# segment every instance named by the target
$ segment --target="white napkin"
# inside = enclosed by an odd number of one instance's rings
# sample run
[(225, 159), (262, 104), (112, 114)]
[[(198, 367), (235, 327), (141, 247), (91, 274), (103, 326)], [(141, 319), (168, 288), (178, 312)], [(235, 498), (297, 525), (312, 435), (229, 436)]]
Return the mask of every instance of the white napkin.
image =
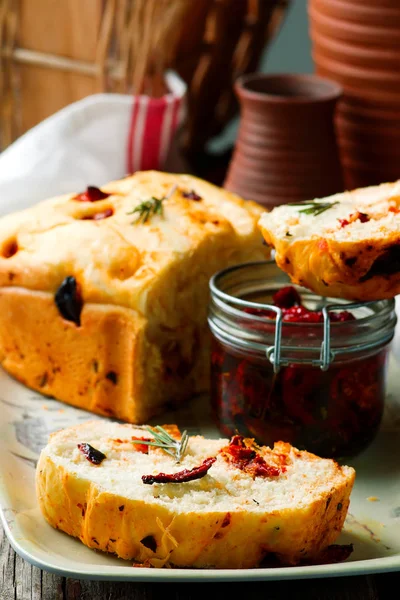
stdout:
[(39, 201), (56, 195), (84, 189), (89, 185), (99, 186), (111, 180), (125, 176), (126, 150), (132, 107), (132, 97), (120, 94), (96, 94), (68, 106), (45, 120), (27, 132), (0, 154), (0, 214), (6, 214), (32, 205)]

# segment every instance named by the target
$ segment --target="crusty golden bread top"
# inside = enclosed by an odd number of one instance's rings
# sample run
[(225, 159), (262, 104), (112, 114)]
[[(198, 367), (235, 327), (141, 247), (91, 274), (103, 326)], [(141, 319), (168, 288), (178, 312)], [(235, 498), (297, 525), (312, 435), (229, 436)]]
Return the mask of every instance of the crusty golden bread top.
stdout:
[[(157, 275), (162, 271), (167, 276), (179, 276), (179, 270), (185, 268), (184, 257), (191, 257), (195, 251), (207, 250), (211, 260), (213, 252), (232, 254), (237, 249), (248, 249), (249, 255), (259, 247), (262, 258), (262, 239), (256, 224), (263, 210), (257, 204), (244, 200), (196, 177), (147, 171), (105, 185), (100, 189), (112, 195), (94, 202), (80, 201), (78, 196), (83, 190), (44, 201), (28, 209), (5, 216), (0, 219), (0, 286), (19, 286), (34, 290), (55, 292), (66, 276), (74, 276), (78, 282), (84, 301), (117, 304), (145, 313), (148, 294)], [(153, 214), (145, 223), (137, 222), (138, 213), (129, 214), (141, 203), (154, 198), (161, 199), (168, 196), (162, 203), (162, 214)], [(199, 261), (206, 261), (205, 256), (199, 252)], [(101, 219), (95, 221), (94, 216), (100, 214)], [(190, 198), (192, 190), (196, 194), (194, 199)]]

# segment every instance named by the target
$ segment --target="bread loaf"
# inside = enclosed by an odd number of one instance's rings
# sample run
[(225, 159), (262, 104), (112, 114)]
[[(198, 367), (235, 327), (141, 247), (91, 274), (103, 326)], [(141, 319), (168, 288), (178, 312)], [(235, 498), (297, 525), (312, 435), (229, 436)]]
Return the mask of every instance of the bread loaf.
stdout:
[[(37, 494), (43, 515), (52, 526), (78, 538), (86, 545), (147, 566), (160, 567), (167, 565), (179, 567), (240, 568), (254, 568), (273, 556), (281, 565), (296, 565), (315, 560), (337, 539), (346, 517), (355, 476), (354, 469), (297, 449), (286, 443), (278, 442), (273, 449), (257, 446), (253, 440), (236, 436), (231, 439), (206, 439), (200, 436), (190, 436), (180, 464), (162, 448), (145, 444), (154, 439), (152, 433), (134, 426), (100, 419), (60, 431), (52, 435), (47, 446), (42, 450), (36, 472)], [(163, 426), (172, 438), (179, 440), (180, 432), (176, 426)], [(167, 482), (158, 484), (159, 473)]]
[(257, 225), (262, 208), (195, 177), (149, 171), (140, 173), (98, 188), (90, 187), (82, 193), (73, 193), (41, 202), (29, 209), (0, 218), (0, 360), (3, 368), (29, 387), (89, 411), (135, 423), (145, 422), (172, 402), (177, 404), (209, 388), (209, 359), (207, 318), (209, 277), (220, 269), (237, 263), (264, 259), (268, 254)]
[(264, 238), (276, 250), (276, 262), (281, 269), (287, 272), (293, 282), (308, 288), (321, 295), (360, 301), (376, 300), (391, 298), (400, 293), (400, 181), (359, 189), (295, 205), (282, 205), (261, 216), (260, 225)]

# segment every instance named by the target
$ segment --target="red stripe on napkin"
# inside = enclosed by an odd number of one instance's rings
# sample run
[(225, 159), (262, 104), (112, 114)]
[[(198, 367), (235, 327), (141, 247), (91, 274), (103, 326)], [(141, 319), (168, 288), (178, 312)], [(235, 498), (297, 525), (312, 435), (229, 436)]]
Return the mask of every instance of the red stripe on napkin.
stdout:
[(165, 118), (165, 113), (167, 105), (167, 100), (164, 98), (150, 100), (148, 105), (144, 129), (143, 140), (141, 147), (141, 153), (139, 169), (144, 170), (159, 169), (161, 165), (160, 164), (159, 158), (161, 142), (161, 134), (163, 122)]
[(162, 170), (169, 153), (176, 131), (181, 119), (184, 96), (182, 92), (176, 94), (172, 91), (160, 98), (152, 98), (144, 95), (134, 96), (132, 102), (132, 111), (128, 138), (126, 158), (127, 164), (127, 173), (133, 173), (139, 170)]

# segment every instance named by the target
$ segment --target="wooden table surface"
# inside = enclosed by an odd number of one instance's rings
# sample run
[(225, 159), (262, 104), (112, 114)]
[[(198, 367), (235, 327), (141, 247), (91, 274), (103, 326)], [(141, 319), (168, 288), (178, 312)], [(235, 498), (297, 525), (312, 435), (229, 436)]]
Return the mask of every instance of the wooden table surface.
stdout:
[(187, 583), (170, 583), (167, 588), (165, 583), (119, 583), (69, 579), (57, 576), (34, 567), (14, 553), (0, 525), (0, 600), (158, 600), (163, 597), (179, 600), (189, 600), (199, 597), (199, 591), (211, 600), (221, 595), (223, 599), (230, 600), (237, 598), (244, 600), (261, 598), (265, 600), (372, 600), (395, 599), (400, 597), (400, 572), (374, 575), (283, 581), (244, 583), (204, 583), (200, 586)]

